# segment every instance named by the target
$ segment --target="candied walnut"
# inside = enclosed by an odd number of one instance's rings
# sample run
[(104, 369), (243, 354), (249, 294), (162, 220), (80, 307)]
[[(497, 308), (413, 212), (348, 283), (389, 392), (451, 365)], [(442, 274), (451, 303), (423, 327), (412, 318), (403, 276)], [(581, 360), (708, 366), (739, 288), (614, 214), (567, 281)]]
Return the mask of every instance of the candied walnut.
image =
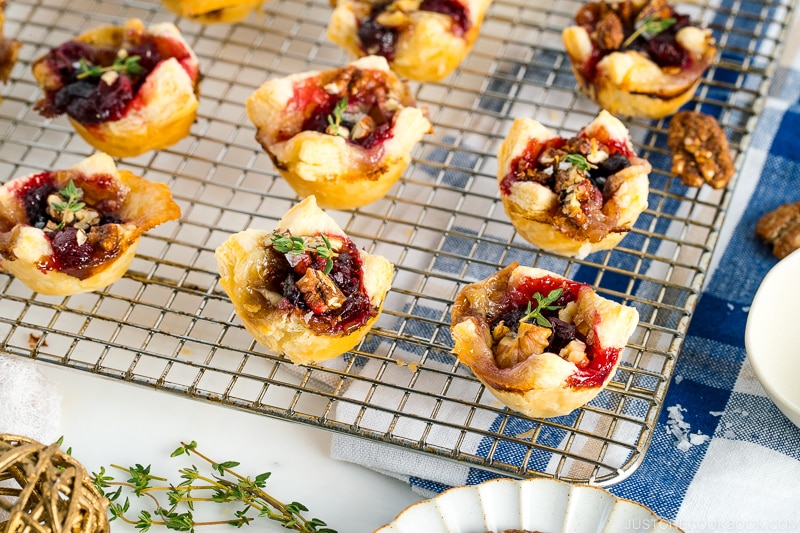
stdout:
[(313, 268), (308, 268), (303, 277), (296, 281), (296, 286), (301, 292), (307, 304), (315, 314), (320, 314), (331, 310), (340, 309), (347, 299), (343, 293), (325, 273)]
[(0, 81), (7, 82), (9, 78), (12, 69), (18, 58), (18, 52), (23, 44), (19, 41), (3, 37), (4, 13), (6, 3), (5, 0), (0, 0)]
[(763, 215), (756, 225), (755, 234), (772, 247), (773, 254), (778, 258), (782, 259), (800, 247), (800, 200), (799, 202), (783, 204), (776, 209)]
[(734, 173), (733, 162), (728, 143), (724, 133), (714, 117), (693, 111), (684, 111), (676, 114), (671, 120), (669, 128), (668, 145), (672, 153), (672, 172), (678, 175), (684, 184), (691, 187), (699, 187), (706, 183), (716, 189), (724, 188)]
[(507, 326), (500, 324), (492, 333), (493, 338), (498, 336), (498, 330), (508, 330), (503, 336), (498, 339), (493, 349), (495, 353), (495, 358), (498, 368), (510, 368), (520, 362), (532, 356), (544, 353), (548, 346), (551, 329), (525, 322), (519, 324), (518, 331), (514, 334)]
[(664, 20), (673, 17), (674, 12), (672, 8), (666, 0), (652, 0), (645, 5), (637, 15), (635, 20), (637, 24), (642, 24), (649, 19), (660, 20)]
[(621, 20), (614, 12), (608, 11), (603, 16), (598, 23), (596, 29), (596, 38), (599, 45), (603, 50), (616, 50), (620, 48), (624, 40), (624, 32)]

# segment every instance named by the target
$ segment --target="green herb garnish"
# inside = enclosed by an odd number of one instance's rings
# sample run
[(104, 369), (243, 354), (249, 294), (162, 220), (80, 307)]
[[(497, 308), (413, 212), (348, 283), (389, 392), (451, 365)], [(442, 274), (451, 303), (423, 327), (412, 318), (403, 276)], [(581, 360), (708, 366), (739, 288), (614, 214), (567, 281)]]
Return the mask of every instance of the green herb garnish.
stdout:
[(112, 65), (104, 67), (96, 66), (91, 66), (82, 58), (79, 62), (79, 66), (80, 72), (75, 76), (79, 79), (102, 76), (106, 72), (112, 71), (133, 76), (144, 73), (144, 68), (139, 64), (140, 58), (139, 54), (125, 57), (118, 57)]
[(651, 16), (645, 19), (640, 27), (635, 30), (622, 44), (621, 48), (625, 48), (629, 46), (641, 35), (646, 34), (652, 37), (666, 30), (677, 22), (677, 18), (670, 18), (662, 19)]
[(326, 259), (325, 267), (323, 273), (327, 275), (330, 273), (333, 267), (333, 259), (337, 254), (333, 251), (332, 246), (328, 238), (324, 235), (320, 235), (323, 243), (312, 246), (302, 237), (273, 233), (271, 239), (272, 245), (274, 249), (285, 254), (298, 255), (307, 252), (311, 252), (315, 253), (320, 257)]
[[(110, 521), (117, 519), (135, 526), (140, 532), (146, 532), (157, 526), (176, 531), (194, 531), (197, 526), (228, 525), (238, 528), (250, 524), (260, 517), (278, 522), (283, 528), (302, 533), (336, 533), (321, 520), (314, 518), (306, 518), (301, 514), (309, 510), (302, 504), (297, 502), (286, 504), (273, 497), (264, 490), (270, 472), (261, 473), (253, 478), (243, 476), (234, 471), (241, 463), (235, 461), (215, 462), (197, 450), (197, 442), (184, 443), (172, 453), (171, 458), (183, 455), (198, 457), (209, 464), (210, 472), (202, 472), (195, 466), (179, 469), (181, 482), (173, 483), (165, 478), (151, 474), (151, 467), (138, 464), (128, 468), (112, 465), (114, 469), (124, 472), (125, 481), (116, 481), (102, 466), (99, 472), (92, 474), (93, 485), (109, 500)], [(201, 521), (194, 516), (195, 505), (203, 502), (227, 505), (241, 504), (241, 509), (233, 510), (231, 519), (215, 521)], [(128, 496), (123, 497), (123, 488), (137, 498), (144, 498), (155, 506), (152, 511), (141, 510), (136, 518), (129, 517), (131, 504)]]
[(558, 288), (552, 290), (545, 298), (538, 292), (532, 295), (537, 302), (537, 307), (533, 310), (531, 301), (527, 303), (526, 314), (518, 321), (523, 322), (533, 319), (539, 326), (551, 328), (552, 326), (551, 322), (540, 313), (544, 310), (558, 310), (563, 306), (551, 305), (563, 294), (563, 288)]
[[(76, 213), (85, 207), (85, 203), (81, 201), (83, 197), (83, 193), (82, 189), (75, 186), (74, 182), (70, 179), (66, 186), (57, 192), (67, 201), (54, 203), (52, 207), (61, 213), (68, 212)], [(62, 216), (62, 220), (59, 224), (57, 229), (63, 229), (65, 222)]]
[(347, 108), (348, 100), (346, 97), (338, 101), (331, 114), (327, 116), (327, 120), (330, 127), (333, 132), (333, 135), (339, 136), (343, 136), (340, 129), (341, 125), (342, 115)]
[(564, 161), (565, 161), (578, 168), (579, 170), (588, 171), (592, 168), (597, 168), (596, 165), (589, 163), (583, 155), (577, 154), (569, 154), (564, 157)]

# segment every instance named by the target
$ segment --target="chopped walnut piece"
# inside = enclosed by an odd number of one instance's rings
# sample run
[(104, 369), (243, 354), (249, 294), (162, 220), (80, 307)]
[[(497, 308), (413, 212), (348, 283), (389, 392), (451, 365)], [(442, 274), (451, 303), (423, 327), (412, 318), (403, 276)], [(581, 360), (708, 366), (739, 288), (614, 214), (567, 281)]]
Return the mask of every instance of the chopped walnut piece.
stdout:
[(580, 367), (584, 367), (589, 361), (586, 352), (586, 344), (578, 339), (573, 339), (561, 350), (559, 354), (562, 358), (575, 364)]
[(509, 368), (533, 355), (542, 354), (547, 347), (552, 330), (547, 328), (521, 321), (517, 334), (510, 333), (501, 337), (494, 346), (494, 352), (496, 364), (499, 368)]
[(351, 140), (360, 140), (368, 136), (375, 128), (375, 122), (369, 115), (365, 115), (354, 125), (350, 133)]
[(684, 111), (677, 114), (671, 119), (667, 144), (672, 152), (672, 172), (678, 175), (684, 184), (691, 187), (699, 187), (706, 183), (716, 189), (724, 188), (734, 173), (733, 163), (727, 139), (714, 117), (693, 111)]
[(93, 248), (106, 252), (110, 252), (118, 248), (121, 243), (121, 238), (119, 225), (115, 224), (103, 224), (105, 225), (92, 226), (87, 234), (88, 240)]
[(319, 314), (340, 308), (346, 301), (346, 297), (343, 293), (325, 273), (313, 268), (308, 268), (303, 276), (297, 280), (296, 285), (303, 295), (305, 302), (315, 314)]
[(782, 259), (800, 247), (800, 200), (799, 202), (783, 204), (776, 209), (763, 215), (756, 225), (755, 234), (772, 247), (773, 254), (778, 258)]

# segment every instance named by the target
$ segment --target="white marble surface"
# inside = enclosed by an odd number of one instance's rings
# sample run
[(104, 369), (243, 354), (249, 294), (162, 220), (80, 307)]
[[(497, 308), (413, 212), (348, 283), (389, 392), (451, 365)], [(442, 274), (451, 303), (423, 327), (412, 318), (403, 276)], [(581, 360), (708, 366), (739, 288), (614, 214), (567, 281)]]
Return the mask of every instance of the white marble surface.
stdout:
[[(63, 399), (60, 428), (65, 446), (72, 447), (72, 453), (91, 473), (115, 463), (127, 467), (135, 464), (152, 465), (152, 473), (180, 482), (178, 470), (191, 464), (204, 469), (202, 461), (195, 458), (192, 462), (168, 456), (182, 441), (196, 440), (202, 452), (218, 461), (239, 460), (238, 473), (253, 476), (265, 471), (273, 473), (266, 484), (270, 494), (285, 502), (298, 501), (309, 507), (309, 515), (323, 520), (340, 533), (368, 533), (389, 522), (408, 505), (421, 499), (406, 484), (360, 466), (331, 459), (329, 452), (330, 433), (324, 430), (262, 416), (100, 377), (84, 372), (42, 363), (38, 365), (43, 374), (53, 383)], [(275, 523), (261, 518), (249, 531), (269, 532), (288, 531)], [(112, 533), (139, 531), (117, 520), (112, 523)], [(211, 533), (236, 530), (228, 526), (207, 526), (196, 531)]]

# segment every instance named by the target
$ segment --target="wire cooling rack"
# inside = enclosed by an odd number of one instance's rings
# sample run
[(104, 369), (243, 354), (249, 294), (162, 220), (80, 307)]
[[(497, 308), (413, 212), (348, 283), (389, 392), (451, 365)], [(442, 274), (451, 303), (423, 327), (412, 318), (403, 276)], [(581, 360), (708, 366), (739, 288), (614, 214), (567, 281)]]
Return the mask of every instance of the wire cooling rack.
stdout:
[[(0, 114), (0, 180), (48, 169), (66, 168), (93, 152), (63, 119), (45, 120), (31, 109), (40, 92), (30, 73), (30, 63), (49, 49), (94, 26), (137, 17), (148, 23), (174, 20), (200, 58), (202, 74), (200, 114), (188, 137), (170, 149), (119, 162), (148, 179), (168, 184), (182, 209), (182, 219), (155, 229), (143, 238), (128, 275), (100, 292), (56, 298), (34, 293), (10, 275), (0, 273), (0, 350), (186, 396), (403, 447), (517, 478), (541, 475), (610, 486), (637, 468), (648, 446), (736, 182), (747, 177), (735, 176), (726, 190), (687, 189), (669, 172), (670, 160), (665, 148), (665, 121), (628, 120), (638, 153), (653, 164), (648, 210), (617, 249), (573, 261), (535, 249), (516, 236), (499, 200), (496, 182), (496, 151), (515, 116), (531, 116), (564, 135), (575, 133), (596, 114), (597, 108), (578, 92), (559, 35), (581, 3), (573, 0), (494, 0), (474, 50), (455, 72), (441, 83), (412, 84), (419, 103), (427, 105), (436, 131), (415, 148), (411, 167), (385, 198), (358, 210), (330, 212), (357, 244), (394, 262), (396, 274), (379, 323), (357, 349), (325, 365), (300, 367), (256, 344), (240, 324), (218, 282), (213, 250), (231, 234), (249, 227), (269, 229), (297, 199), (256, 142), (242, 103), (263, 81), (296, 72), (339, 66), (349, 59), (324, 37), (331, 9), (325, 0), (272, 0), (240, 24), (203, 26), (180, 20), (157, 4), (131, 0), (8, 0), (5, 34), (23, 41), (20, 58), (4, 88)], [(612, 383), (595, 401), (566, 417), (532, 421), (504, 409), (450, 353), (449, 316), (451, 303), (462, 285), (482, 278), (513, 261), (540, 267), (592, 284), (602, 295), (637, 307), (642, 319)], [(729, 138), (738, 168), (764, 100), (795, 4), (790, 0), (727, 0), (679, 6), (713, 29), (720, 51), (690, 106), (716, 116)]]

